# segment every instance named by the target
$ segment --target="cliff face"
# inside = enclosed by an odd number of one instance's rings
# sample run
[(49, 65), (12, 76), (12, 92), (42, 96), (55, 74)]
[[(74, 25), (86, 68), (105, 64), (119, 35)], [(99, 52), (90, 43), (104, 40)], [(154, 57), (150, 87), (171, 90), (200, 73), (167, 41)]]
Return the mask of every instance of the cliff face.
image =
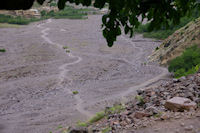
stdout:
[(166, 39), (159, 47), (158, 49), (154, 51), (152, 55), (149, 57), (150, 61), (157, 61), (162, 65), (167, 65), (169, 62), (171, 60), (178, 56), (180, 56), (185, 49), (185, 48), (190, 47), (190, 46), (195, 44), (199, 46), (200, 48), (200, 18), (197, 19), (189, 23), (185, 26), (178, 30), (173, 34)]

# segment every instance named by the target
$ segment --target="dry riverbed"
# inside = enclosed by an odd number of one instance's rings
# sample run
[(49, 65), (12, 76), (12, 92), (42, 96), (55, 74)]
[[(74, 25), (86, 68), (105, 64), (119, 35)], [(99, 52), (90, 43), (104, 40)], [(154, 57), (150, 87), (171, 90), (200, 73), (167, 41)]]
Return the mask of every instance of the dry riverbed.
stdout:
[(123, 99), (130, 95), (134, 94), (138, 88), (144, 88), (155, 83), (167, 75), (167, 70), (156, 65), (147, 63), (147, 58), (161, 42), (148, 39), (144, 39), (141, 35), (137, 35), (131, 39), (124, 36), (119, 37), (118, 40), (112, 48), (107, 47), (105, 40), (102, 36), (101, 29), (101, 16), (96, 16), (90, 16), (85, 20), (71, 20), (63, 19), (55, 20), (51, 19), (39, 22), (20, 28), (6, 28), (0, 29), (0, 46), (6, 49), (6, 53), (0, 53), (1, 60), (0, 61), (0, 133), (47, 133), (56, 129), (59, 125), (66, 126), (73, 125), (79, 120), (86, 120), (97, 112), (101, 110), (106, 106), (113, 104), (116, 100)]

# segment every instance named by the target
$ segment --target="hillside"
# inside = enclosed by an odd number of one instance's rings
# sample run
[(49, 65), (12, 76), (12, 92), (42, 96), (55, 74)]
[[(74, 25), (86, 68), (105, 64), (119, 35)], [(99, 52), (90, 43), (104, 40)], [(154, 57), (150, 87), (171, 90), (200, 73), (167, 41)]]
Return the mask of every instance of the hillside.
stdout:
[(173, 34), (166, 39), (153, 53), (149, 58), (151, 62), (153, 61), (157, 61), (162, 65), (167, 65), (169, 61), (173, 59), (178, 56), (180, 56), (184, 49), (194, 44), (200, 46), (200, 18), (198, 18), (193, 21), (189, 23), (185, 26), (178, 30)]

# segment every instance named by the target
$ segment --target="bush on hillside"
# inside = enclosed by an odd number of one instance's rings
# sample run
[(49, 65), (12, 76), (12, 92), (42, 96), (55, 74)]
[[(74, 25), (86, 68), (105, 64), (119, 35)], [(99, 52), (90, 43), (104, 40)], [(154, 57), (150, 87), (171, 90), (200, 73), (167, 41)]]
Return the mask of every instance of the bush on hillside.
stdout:
[(152, 31), (149, 31), (150, 27), (151, 28), (149, 23), (145, 24), (141, 24), (138, 28), (139, 29), (135, 29), (135, 32), (142, 33), (143, 33), (143, 36), (148, 38), (165, 39), (169, 36), (171, 35), (177, 30), (186, 25), (190, 22), (194, 20), (199, 17), (200, 17), (200, 14), (199, 9), (194, 9), (189, 15), (182, 18), (181, 19), (179, 24), (177, 25), (175, 25), (171, 22), (168, 27), (166, 27), (164, 26), (159, 29), (156, 29)]
[(49, 12), (43, 11), (41, 11), (41, 14), (42, 18), (52, 18), (59, 19), (63, 18), (74, 19), (81, 19), (85, 18), (86, 15), (87, 17), (87, 12), (91, 11), (89, 10), (91, 9), (77, 9), (73, 7), (67, 6), (65, 6), (67, 7), (63, 10), (56, 12), (53, 11), (53, 10)]
[(191, 47), (186, 49), (181, 56), (180, 56), (176, 58), (171, 61), (170, 60), (169, 66), (168, 68), (169, 72), (174, 72), (174, 76), (177, 78), (181, 77), (182, 76), (186, 76), (190, 74), (196, 73), (200, 68), (200, 47), (199, 49), (197, 45), (195, 45)]

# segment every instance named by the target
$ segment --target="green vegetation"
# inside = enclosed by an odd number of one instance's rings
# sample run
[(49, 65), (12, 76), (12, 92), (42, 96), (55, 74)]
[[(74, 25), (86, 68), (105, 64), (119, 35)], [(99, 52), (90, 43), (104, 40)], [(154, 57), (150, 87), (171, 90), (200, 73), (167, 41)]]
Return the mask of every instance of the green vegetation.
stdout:
[(69, 51), (68, 46), (63, 46), (63, 49), (65, 49), (66, 53), (70, 53), (70, 49)]
[(67, 48), (66, 53), (70, 53), (70, 49), (69, 51)]
[(120, 113), (123, 109), (124, 111), (124, 106), (121, 104), (116, 104), (118, 105), (114, 105), (114, 106), (109, 108), (105, 110), (106, 115), (117, 113)]
[(63, 49), (68, 49), (68, 46), (63, 46)]
[(197, 107), (200, 108), (200, 103), (199, 104), (198, 102)]
[(16, 24), (12, 24), (4, 23), (0, 23), (0, 28), (20, 28), (20, 26)]
[(67, 7), (63, 10), (55, 12), (53, 10), (49, 12), (43, 11), (41, 11), (41, 18), (26, 18), (18, 16), (16, 17), (9, 15), (0, 14), (0, 23), (14, 24), (19, 25), (26, 25), (32, 22), (39, 21), (45, 19), (52, 18), (59, 19), (63, 18), (64, 19), (83, 19), (87, 18), (88, 11), (89, 12), (93, 10), (91, 9), (86, 9), (88, 8), (82, 9), (76, 9), (70, 6), (65, 6)]
[(57, 7), (57, 3), (55, 2), (51, 2), (50, 5), (50, 7)]
[(85, 122), (79, 122), (81, 121), (77, 122), (77, 126), (82, 127), (86, 127), (98, 121), (111, 114), (118, 113), (122, 111), (123, 109), (124, 111), (124, 106), (121, 104), (117, 105), (113, 105), (115, 106), (109, 108), (104, 111), (96, 113), (92, 118)]
[(62, 129), (63, 128), (60, 124), (56, 129), (59, 130), (57, 129)]
[(32, 22), (34, 22), (39, 20), (41, 19), (33, 18), (27, 19), (29, 18), (24, 18), (17, 16), (19, 17), (12, 17), (14, 16), (0, 14), (0, 23), (16, 24), (21, 25), (26, 25)]
[(144, 98), (142, 96), (138, 95), (136, 96), (135, 97), (135, 98), (139, 103), (141, 105), (145, 104)]
[(169, 66), (168, 68), (169, 72), (174, 72), (174, 76), (177, 78), (179, 78), (183, 76), (187, 76), (187, 75), (196, 73), (200, 68), (200, 47), (199, 49), (197, 45), (195, 45), (191, 47), (186, 49), (181, 56), (177, 57), (171, 61), (170, 60)]
[(158, 113), (154, 115), (154, 117), (158, 118), (162, 116), (163, 114), (163, 112), (159, 111)]
[[(199, 13), (198, 9), (194, 9), (196, 10), (193, 10), (191, 15), (183, 17), (180, 19), (180, 23), (177, 25), (176, 25), (171, 22), (170, 22), (168, 27), (166, 28), (167, 27), (162, 27), (159, 29), (154, 29), (153, 31), (149, 31), (150, 28), (151, 30), (150, 24), (151, 23), (149, 23), (142, 25), (139, 26), (138, 29), (135, 29), (135, 32), (142, 33), (143, 33), (143, 36), (148, 38), (165, 39), (170, 35), (174, 33), (174, 32), (187, 24), (191, 21), (195, 20), (196, 18), (200, 17), (200, 13)], [(185, 28), (187, 29), (188, 27), (186, 26)]]
[(157, 47), (156, 46), (155, 51), (159, 50), (159, 47)]
[(67, 7), (63, 10), (56, 12), (52, 11), (48, 12), (44, 11), (41, 11), (41, 16), (44, 18), (52, 18), (59, 19), (63, 18), (72, 19), (85, 19), (89, 11), (92, 11), (89, 9), (76, 9), (70, 6), (65, 6)]
[(1, 54), (2, 53), (6, 52), (6, 49), (2, 48), (3, 49), (0, 49)]
[(72, 93), (75, 95), (79, 93), (78, 91), (73, 91)]
[[(199, 8), (200, 6), (199, 0), (164, 0), (160, 1), (152, 0), (99, 0), (58, 0), (57, 5), (59, 9), (65, 9), (67, 1), (77, 5), (81, 4), (84, 6), (93, 6), (97, 8), (102, 9), (105, 5), (108, 6), (109, 11), (102, 17), (102, 24), (103, 36), (106, 38), (108, 46), (112, 47), (114, 43), (117, 39), (117, 37), (121, 35), (122, 31), (131, 37), (133, 36), (134, 29), (138, 27), (140, 23), (138, 22), (140, 21), (139, 17), (141, 16), (142, 20), (147, 19), (150, 23), (150, 30), (159, 29), (168, 26), (172, 23), (175, 25), (179, 24), (181, 18), (185, 16), (189, 12), (196, 8)], [(0, 4), (0, 9), (18, 10), (23, 9), (30, 9), (35, 1), (37, 1), (41, 6), (45, 1), (45, 3), (50, 1), (46, 0), (16, 0), (14, 2), (11, 0), (7, 0)]]
[(88, 125), (88, 123), (84, 122), (82, 122), (78, 121), (77, 124), (78, 127), (87, 127)]
[(105, 114), (105, 112), (104, 111), (96, 113), (96, 115), (91, 118), (88, 122), (90, 124), (91, 124), (100, 120), (103, 118), (104, 118)]
[(108, 127), (104, 129), (100, 132), (104, 133), (108, 133), (112, 130), (111, 127)]
[(34, 2), (32, 7), (37, 8), (42, 6), (37, 2), (36, 1)]
[(92, 117), (92, 118), (85, 122), (79, 122), (81, 121), (77, 122), (77, 126), (82, 127), (86, 127), (92, 124), (93, 123), (94, 123), (100, 120), (105, 117), (105, 112), (104, 111), (96, 113), (96, 115)]

